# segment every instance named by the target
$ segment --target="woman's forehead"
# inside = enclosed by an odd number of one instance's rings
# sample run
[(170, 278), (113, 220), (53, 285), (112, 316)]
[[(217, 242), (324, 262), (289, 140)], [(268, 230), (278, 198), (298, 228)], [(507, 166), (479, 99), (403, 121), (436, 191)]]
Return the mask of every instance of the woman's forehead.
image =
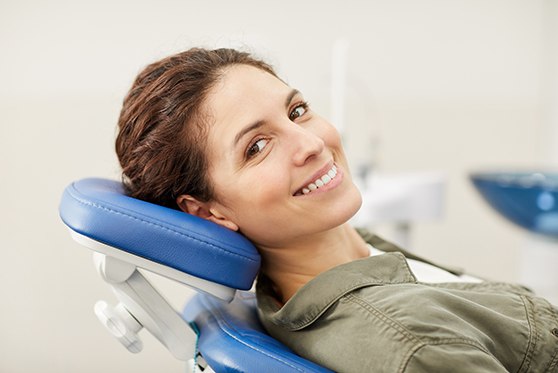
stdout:
[(210, 94), (215, 98), (222, 100), (229, 100), (236, 101), (253, 98), (269, 99), (281, 95), (290, 88), (282, 81), (273, 75), (266, 71), (250, 65), (234, 65), (225, 69), (218, 84), (211, 90)]
[(218, 83), (209, 92), (205, 104), (206, 113), (210, 115), (213, 121), (213, 127), (217, 127), (221, 131), (226, 130), (222, 126), (232, 130), (238, 126), (248, 125), (256, 121), (266, 119), (262, 117), (279, 105), (283, 105), (286, 96), (293, 90), (282, 81), (266, 71), (247, 65), (236, 65), (226, 69)]

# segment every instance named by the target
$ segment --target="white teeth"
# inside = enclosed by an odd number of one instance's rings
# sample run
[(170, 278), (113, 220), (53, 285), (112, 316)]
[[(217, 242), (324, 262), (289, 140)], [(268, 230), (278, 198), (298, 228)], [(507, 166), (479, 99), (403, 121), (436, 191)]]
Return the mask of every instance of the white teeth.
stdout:
[(334, 165), (329, 171), (318, 179), (308, 185), (302, 189), (301, 193), (303, 194), (307, 194), (323, 186), (328, 184), (337, 174), (337, 167)]

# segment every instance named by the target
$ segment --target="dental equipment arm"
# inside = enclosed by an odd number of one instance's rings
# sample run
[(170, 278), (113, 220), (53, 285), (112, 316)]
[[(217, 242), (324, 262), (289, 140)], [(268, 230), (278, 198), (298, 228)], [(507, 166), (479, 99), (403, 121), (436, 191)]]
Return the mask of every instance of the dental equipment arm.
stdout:
[(112, 288), (120, 303), (114, 308), (110, 307), (105, 301), (98, 301), (95, 306), (95, 312), (100, 320), (113, 336), (118, 340), (130, 351), (136, 353), (141, 351), (143, 345), (137, 334), (143, 326), (160, 341), (171, 353), (177, 359), (186, 361), (195, 355), (196, 334), (189, 326), (139, 271), (135, 266), (115, 258), (98, 253), (94, 253), (94, 259), (98, 272)]

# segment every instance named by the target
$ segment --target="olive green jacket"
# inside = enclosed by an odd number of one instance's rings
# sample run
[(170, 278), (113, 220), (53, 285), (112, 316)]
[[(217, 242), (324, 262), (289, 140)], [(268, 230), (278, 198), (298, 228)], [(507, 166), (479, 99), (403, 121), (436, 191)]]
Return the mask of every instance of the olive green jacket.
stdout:
[(259, 277), (256, 289), (260, 319), (270, 334), (291, 348), (298, 354), (336, 372), (558, 372), (558, 310), (543, 299), (537, 297), (521, 286), (495, 282), (426, 284), (417, 281), (400, 249), (371, 234), (361, 233), (368, 242), (388, 253), (359, 260), (339, 266), (321, 274), (304, 286), (282, 308), (275, 299), (270, 281), (263, 276)]

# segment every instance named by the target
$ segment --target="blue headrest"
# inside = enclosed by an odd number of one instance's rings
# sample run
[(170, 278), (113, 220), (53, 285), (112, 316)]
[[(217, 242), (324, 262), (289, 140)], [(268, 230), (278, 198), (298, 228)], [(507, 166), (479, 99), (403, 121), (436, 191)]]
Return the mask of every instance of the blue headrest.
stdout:
[(238, 289), (249, 290), (260, 267), (260, 257), (254, 246), (244, 236), (213, 223), (180, 211), (153, 204), (126, 196), (120, 182), (102, 179), (90, 178), (71, 183), (64, 191), (59, 209), (61, 218), (70, 229), (82, 235), (116, 248), (200, 278)]

